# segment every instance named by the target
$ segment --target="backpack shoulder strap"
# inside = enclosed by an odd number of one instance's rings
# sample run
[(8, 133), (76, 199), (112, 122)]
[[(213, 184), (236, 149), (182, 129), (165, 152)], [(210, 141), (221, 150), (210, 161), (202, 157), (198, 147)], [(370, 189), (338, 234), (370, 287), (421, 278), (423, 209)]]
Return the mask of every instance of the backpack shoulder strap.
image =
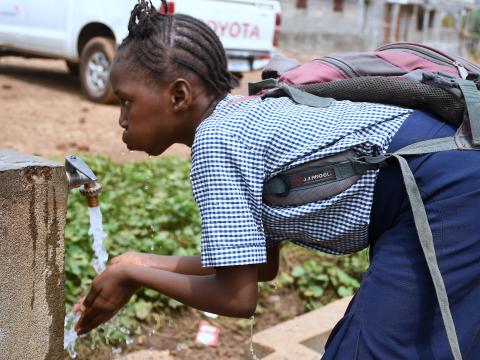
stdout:
[(417, 142), (404, 147), (396, 151), (393, 155), (419, 155), (444, 151), (453, 150), (462, 150), (462, 149), (457, 142), (455, 137), (446, 137), (444, 138), (439, 138)]
[(460, 88), (464, 97), (467, 111), (470, 123), (473, 145), (480, 145), (480, 91), (476, 85), (473, 81), (461, 79), (457, 79), (456, 81)]
[[(298, 104), (314, 107), (325, 108), (323, 107), (328, 107), (332, 104), (333, 100), (332, 98), (326, 98), (317, 96), (281, 82), (275, 79), (268, 79), (255, 83), (249, 83), (248, 87), (249, 95), (253, 95), (258, 94), (261, 90), (275, 89), (279, 90), (283, 94), (287, 95), (291, 100)], [(278, 96), (278, 94), (275, 90), (275, 92), (268, 92), (263, 95), (263, 97), (271, 97)]]

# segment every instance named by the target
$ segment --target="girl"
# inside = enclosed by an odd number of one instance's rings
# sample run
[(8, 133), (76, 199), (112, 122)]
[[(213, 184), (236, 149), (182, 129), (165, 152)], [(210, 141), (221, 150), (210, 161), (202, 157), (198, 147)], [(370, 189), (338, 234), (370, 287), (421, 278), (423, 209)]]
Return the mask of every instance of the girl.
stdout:
[[(230, 96), (233, 80), (228, 72), (224, 50), (214, 32), (203, 22), (182, 14), (162, 15), (148, 1), (140, 1), (132, 11), (128, 35), (120, 47), (112, 67), (111, 83), (121, 103), (120, 126), (124, 127), (123, 140), (129, 149), (158, 155), (177, 141), (192, 147), (191, 185), (202, 216), (201, 256), (183, 257), (128, 253), (112, 260), (106, 270), (95, 279), (89, 294), (74, 307), (83, 313), (77, 327), (78, 334), (84, 334), (111, 318), (140, 287), (148, 287), (198, 309), (227, 316), (248, 318), (254, 313), (257, 301), (257, 282), (273, 280), (277, 274), (280, 242), (287, 240), (299, 245), (334, 254), (352, 253), (371, 245), (371, 265), (345, 316), (335, 328), (327, 345), (324, 359), (450, 359), (451, 355), (430, 276), (420, 246), (398, 167), (393, 165), (381, 170), (369, 170), (353, 185), (337, 196), (303, 205), (278, 207), (262, 201), (263, 183), (275, 175), (298, 165), (352, 149), (358, 154), (367, 155), (390, 152), (416, 141), (452, 135), (456, 129), (422, 112), (386, 105), (337, 101), (324, 108), (297, 105), (287, 98), (267, 99)], [(476, 306), (480, 293), (480, 234), (475, 227), (480, 195), (477, 180), (480, 176), (480, 157), (474, 152), (450, 151), (431, 155), (412, 157), (409, 161), (422, 193), (433, 232), (438, 259), (447, 289), (464, 359), (480, 359), (480, 312)]]

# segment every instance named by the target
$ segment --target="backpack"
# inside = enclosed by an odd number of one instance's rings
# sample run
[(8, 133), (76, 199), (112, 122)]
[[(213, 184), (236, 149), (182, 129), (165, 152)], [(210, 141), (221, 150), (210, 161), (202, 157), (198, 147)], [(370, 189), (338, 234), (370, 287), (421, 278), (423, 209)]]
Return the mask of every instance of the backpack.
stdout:
[(455, 125), (458, 129), (454, 137), (440, 138), (413, 143), (391, 154), (378, 154), (361, 157), (350, 151), (307, 163), (288, 170), (265, 181), (263, 189), (263, 200), (273, 206), (291, 206), (324, 199), (337, 195), (355, 183), (365, 171), (380, 168), (395, 160), (399, 163), (421, 245), (434, 286), (451, 350), (455, 360), (462, 359), (455, 328), (451, 314), (446, 289), (438, 266), (432, 235), (423, 201), (412, 171), (404, 157), (450, 150), (480, 150), (480, 66), (460, 57), (454, 56), (422, 44), (404, 42), (384, 45), (374, 51), (326, 56), (301, 65), (297, 61), (275, 56), (262, 72), (263, 81), (249, 84), (249, 95), (255, 95), (263, 98), (287, 96), (299, 104), (317, 107), (328, 107), (334, 99), (379, 103), (424, 110), (449, 123)]

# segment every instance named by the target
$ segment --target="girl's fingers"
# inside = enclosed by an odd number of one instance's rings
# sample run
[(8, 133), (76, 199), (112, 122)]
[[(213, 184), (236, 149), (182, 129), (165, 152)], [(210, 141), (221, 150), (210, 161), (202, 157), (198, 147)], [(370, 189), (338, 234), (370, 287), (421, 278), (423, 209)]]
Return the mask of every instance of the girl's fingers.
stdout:
[(84, 304), (84, 299), (85, 301), (86, 296), (83, 296), (73, 307), (73, 311), (76, 312), (84, 312), (86, 308)]
[(109, 320), (114, 314), (109, 312), (105, 312), (103, 313), (99, 313), (93, 316), (94, 317), (86, 318), (81, 325), (79, 321), (79, 323), (81, 326), (80, 328), (76, 329), (78, 335), (82, 335), (85, 334), (94, 329), (103, 323)]
[(93, 319), (101, 314), (97, 311), (92, 310), (91, 308), (86, 308), (88, 309), (84, 312), (83, 312), (78, 322), (75, 327), (75, 331), (76, 330), (78, 334), (80, 334), (80, 330), (85, 328), (85, 324), (86, 324), (90, 323)]
[(100, 297), (97, 297), (94, 303), (89, 306), (87, 306), (85, 310), (82, 314), (75, 328), (75, 329), (79, 335), (89, 332), (92, 329), (96, 327), (103, 322), (104, 322), (111, 318), (117, 311), (110, 311), (106, 309)]
[(84, 299), (83, 301), (83, 305), (88, 308), (89, 307), (91, 306), (100, 292), (101, 291), (96, 291), (94, 287), (92, 287), (90, 291)]

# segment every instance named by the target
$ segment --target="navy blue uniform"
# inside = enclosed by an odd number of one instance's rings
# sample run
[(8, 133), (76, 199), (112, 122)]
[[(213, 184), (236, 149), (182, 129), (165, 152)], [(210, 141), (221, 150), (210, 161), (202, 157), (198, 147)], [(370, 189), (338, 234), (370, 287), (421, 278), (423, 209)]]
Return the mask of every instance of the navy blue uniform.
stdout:
[[(361, 286), (351, 303), (344, 317), (336, 326), (329, 339), (323, 359), (349, 360), (354, 359), (367, 360), (371, 359), (450, 360), (452, 356), (432, 283), (419, 241), (398, 164), (394, 163), (380, 171), (375, 188), (369, 235), (371, 247), (371, 264), (363, 279)], [(448, 151), (441, 153), (406, 157), (422, 194), (433, 235), (438, 262), (447, 290), (462, 354), (464, 360), (480, 360), (480, 151)], [(390, 144), (389, 153), (417, 141), (454, 135), (456, 129), (420, 111), (415, 111), (404, 123)]]

